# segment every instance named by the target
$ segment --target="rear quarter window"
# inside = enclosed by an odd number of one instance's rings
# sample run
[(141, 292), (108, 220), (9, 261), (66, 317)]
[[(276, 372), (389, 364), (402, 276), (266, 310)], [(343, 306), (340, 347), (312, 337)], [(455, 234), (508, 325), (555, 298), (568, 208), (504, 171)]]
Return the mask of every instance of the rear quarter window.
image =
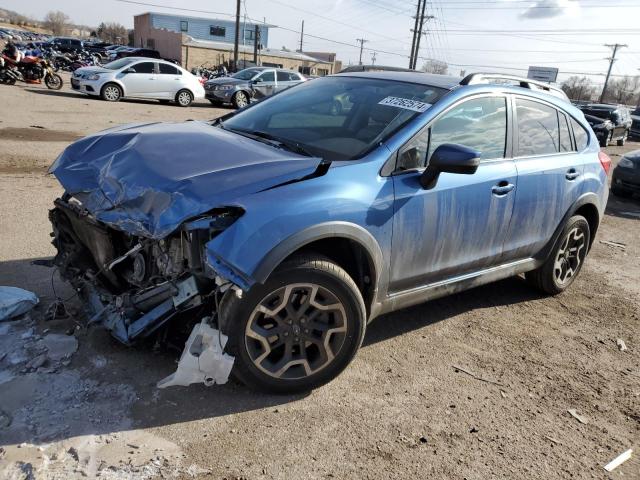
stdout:
[(589, 134), (581, 124), (571, 117), (571, 121), (574, 133), (575, 141), (577, 150), (580, 151), (584, 150), (587, 146), (589, 142)]

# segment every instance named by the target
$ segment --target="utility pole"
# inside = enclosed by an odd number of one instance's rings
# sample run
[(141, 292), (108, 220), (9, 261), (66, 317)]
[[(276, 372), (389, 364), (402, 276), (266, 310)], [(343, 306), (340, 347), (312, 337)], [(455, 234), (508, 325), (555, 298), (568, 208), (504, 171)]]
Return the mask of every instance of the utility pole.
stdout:
[(421, 38), (423, 33), (423, 29), (425, 25), (425, 22), (436, 17), (429, 15), (425, 17), (425, 13), (426, 1), (422, 4), (422, 9), (421, 11), (419, 29), (416, 38), (416, 45), (413, 64), (412, 69), (416, 69), (418, 57), (419, 57), (419, 51)]
[(254, 34), (254, 49), (253, 62), (257, 67), (258, 63), (258, 50), (260, 43), (260, 30), (258, 25), (255, 25)]
[(605, 80), (602, 92), (600, 98), (600, 103), (603, 103), (605, 96), (608, 83), (610, 77), (613, 64), (616, 60), (616, 54), (619, 48), (629, 47), (625, 44), (615, 44), (606, 44), (607, 47), (613, 48), (613, 52), (611, 57), (606, 59), (610, 60), (608, 71)]
[(369, 41), (363, 38), (362, 38), (360, 39), (356, 39), (359, 43), (360, 41), (360, 50), (359, 61), (359, 65), (362, 65), (362, 61), (363, 47), (364, 43), (368, 42)]
[(303, 46), (304, 28), (304, 20), (302, 20), (301, 29), (300, 39), (300, 43), (299, 52), (302, 53), (303, 51)]
[(413, 34), (411, 52), (409, 64), (409, 68), (412, 68), (413, 63), (414, 59), (416, 39), (421, 8), (421, 1), (423, 0), (418, 0), (415, 18), (414, 29), (412, 30)]
[(235, 27), (234, 52), (233, 63), (233, 70), (238, 72), (238, 65), (239, 43), (240, 24), (241, 4), (241, 0), (237, 0), (236, 16)]
[(371, 56), (372, 65), (375, 65), (376, 59), (376, 52), (374, 51)]

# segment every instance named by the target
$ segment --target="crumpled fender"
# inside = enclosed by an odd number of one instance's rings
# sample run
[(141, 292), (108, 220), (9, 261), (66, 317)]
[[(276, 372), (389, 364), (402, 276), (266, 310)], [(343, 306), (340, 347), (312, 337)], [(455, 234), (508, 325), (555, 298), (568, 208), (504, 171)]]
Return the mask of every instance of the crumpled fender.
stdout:
[(392, 231), (393, 201), (393, 184), (390, 177), (378, 177), (378, 181), (371, 179), (369, 162), (353, 163), (346, 169), (334, 163), (326, 175), (255, 194), (242, 199), (238, 205), (246, 212), (229, 227), (205, 245), (207, 264), (220, 275), (245, 290), (255, 283), (263, 283), (278, 264), (294, 251), (308, 243), (327, 237), (341, 237), (356, 241), (367, 251), (376, 268), (378, 276), (387, 276)]
[(127, 233), (157, 239), (165, 237), (188, 219), (218, 207), (234, 205), (238, 198), (313, 174), (321, 162), (318, 158), (305, 157), (240, 136), (203, 122), (184, 122), (180, 123), (159, 123), (123, 126), (87, 137), (71, 145), (59, 156), (50, 169), (68, 193), (78, 199), (96, 219)]

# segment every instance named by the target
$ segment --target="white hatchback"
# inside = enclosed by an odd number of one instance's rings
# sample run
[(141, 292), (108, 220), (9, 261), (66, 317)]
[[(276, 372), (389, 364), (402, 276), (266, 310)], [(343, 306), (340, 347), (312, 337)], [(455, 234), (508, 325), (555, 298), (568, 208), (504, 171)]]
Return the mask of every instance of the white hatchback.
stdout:
[(204, 99), (205, 92), (200, 80), (189, 72), (171, 62), (143, 57), (126, 57), (106, 64), (101, 67), (92, 66), (77, 69), (73, 74), (71, 81), (71, 85), (73, 89), (89, 95), (98, 96), (107, 101), (115, 102), (123, 98), (136, 98), (155, 99), (166, 102), (175, 101), (179, 106), (186, 107), (190, 105), (194, 99)]

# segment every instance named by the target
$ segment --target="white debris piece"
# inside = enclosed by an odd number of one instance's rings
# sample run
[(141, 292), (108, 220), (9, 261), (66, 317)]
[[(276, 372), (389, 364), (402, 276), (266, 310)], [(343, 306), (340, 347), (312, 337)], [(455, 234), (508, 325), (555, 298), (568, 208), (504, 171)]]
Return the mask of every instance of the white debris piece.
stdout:
[(34, 293), (20, 288), (7, 286), (0, 286), (0, 321), (7, 320), (21, 315), (32, 309), (38, 302), (38, 298)]
[(606, 471), (610, 472), (631, 458), (633, 451), (634, 450), (630, 449), (621, 454), (603, 467)]
[(163, 388), (171, 386), (187, 386), (193, 383), (203, 382), (207, 386), (226, 383), (234, 363), (234, 357), (222, 352), (228, 339), (224, 334), (208, 325), (205, 319), (194, 327), (187, 341), (175, 372), (157, 383), (157, 388)]

